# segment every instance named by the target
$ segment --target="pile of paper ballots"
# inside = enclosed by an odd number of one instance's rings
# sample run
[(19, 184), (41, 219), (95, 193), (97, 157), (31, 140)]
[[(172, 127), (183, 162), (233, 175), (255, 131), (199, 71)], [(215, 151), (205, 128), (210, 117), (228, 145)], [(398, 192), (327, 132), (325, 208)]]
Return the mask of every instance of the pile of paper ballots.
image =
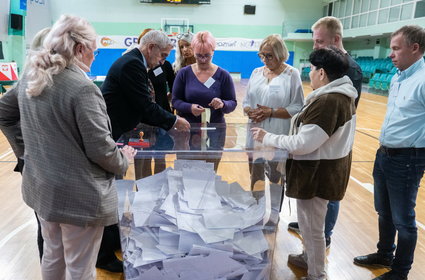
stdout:
[(250, 191), (246, 191), (237, 183), (228, 184), (215, 174), (212, 163), (201, 161), (176, 160), (174, 167), (149, 177), (136, 181), (138, 192), (128, 192), (123, 206), (120, 210), (120, 226), (126, 279), (166, 280), (183, 279), (191, 280), (224, 279), (267, 279), (270, 270), (269, 247), (263, 231), (265, 223), (273, 219), (276, 225), (279, 209), (267, 209), (265, 195), (257, 200)]

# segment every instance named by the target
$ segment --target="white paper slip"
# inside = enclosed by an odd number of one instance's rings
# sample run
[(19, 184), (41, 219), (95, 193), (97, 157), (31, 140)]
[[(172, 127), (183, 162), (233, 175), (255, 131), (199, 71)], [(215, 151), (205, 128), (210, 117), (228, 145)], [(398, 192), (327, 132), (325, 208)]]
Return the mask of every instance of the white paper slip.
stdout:
[(270, 185), (270, 181), (268, 177), (266, 175), (265, 177), (265, 209), (263, 221), (263, 225), (264, 225), (270, 220), (271, 212), (271, 204)]
[(107, 76), (96, 76), (95, 81), (105, 81), (106, 77)]
[(214, 80), (211, 76), (204, 84), (207, 88), (209, 88), (214, 84), (215, 80), (215, 78)]
[(162, 67), (159, 67), (154, 70), (153, 71), (154, 75), (157, 76), (163, 73)]
[(210, 108), (205, 108), (204, 112), (201, 113), (201, 123), (203, 124), (207, 124), (205, 123), (210, 122), (211, 110)]

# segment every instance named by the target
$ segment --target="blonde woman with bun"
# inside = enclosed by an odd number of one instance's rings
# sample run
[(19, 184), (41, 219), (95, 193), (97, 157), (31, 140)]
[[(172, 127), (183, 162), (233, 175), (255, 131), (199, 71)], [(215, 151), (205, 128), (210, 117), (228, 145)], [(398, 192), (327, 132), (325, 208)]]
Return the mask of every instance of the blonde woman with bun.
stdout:
[(105, 103), (99, 89), (90, 81), (85, 72), (89, 71), (96, 52), (96, 34), (93, 28), (85, 19), (74, 16), (63, 15), (54, 25), (44, 40), (42, 49), (30, 53), (25, 74), (10, 94), (16, 95), (19, 105), (8, 111), (0, 104), (0, 126), (13, 144), (19, 141), (21, 132), (25, 148), (24, 156), (25, 164), (22, 181), (22, 192), (25, 203), (34, 210), (39, 218), (44, 242), (44, 252), (41, 264), (42, 278), (46, 280), (55, 279), (96, 279), (95, 263), (101, 240), (104, 226), (117, 223), (117, 196), (114, 184), (114, 174), (123, 174), (128, 167), (129, 161), (135, 154), (134, 149), (127, 146), (120, 150), (112, 139)]

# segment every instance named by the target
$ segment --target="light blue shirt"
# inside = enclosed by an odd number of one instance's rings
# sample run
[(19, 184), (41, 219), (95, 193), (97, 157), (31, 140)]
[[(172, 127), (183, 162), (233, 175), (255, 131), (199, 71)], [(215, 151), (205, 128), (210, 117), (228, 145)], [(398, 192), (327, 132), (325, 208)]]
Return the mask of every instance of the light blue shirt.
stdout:
[(422, 57), (407, 69), (399, 72), (392, 78), (387, 107), (387, 111), (381, 131), (380, 140), (381, 145), (394, 148), (412, 147), (419, 148), (425, 147), (425, 65), (424, 60)]

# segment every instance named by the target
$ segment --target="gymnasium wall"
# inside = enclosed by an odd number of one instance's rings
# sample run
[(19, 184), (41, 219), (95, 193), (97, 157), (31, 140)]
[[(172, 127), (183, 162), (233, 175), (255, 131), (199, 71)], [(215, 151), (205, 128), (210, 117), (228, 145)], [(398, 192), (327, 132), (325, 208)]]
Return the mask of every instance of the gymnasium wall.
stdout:
[(388, 23), (359, 28), (350, 29), (344, 31), (344, 36), (349, 38), (360, 37), (367, 35), (374, 37), (379, 37), (385, 35), (391, 34), (391, 33), (399, 28), (404, 25), (415, 24), (421, 26), (425, 26), (425, 17), (420, 18), (416, 18), (414, 19)]
[[(321, 16), (322, 5), (321, 1), (295, 0), (253, 0), (249, 1), (243, 0), (212, 0), (210, 5), (143, 4), (136, 0), (71, 0), (65, 1), (43, 0), (27, 0), (28, 10), (25, 18), (26, 26), (23, 37), (17, 38), (4, 31), (4, 42), (5, 61), (16, 60), (21, 70), (25, 57), (25, 53), (28, 48), (33, 37), (37, 31), (52, 24), (62, 14), (72, 14), (84, 17), (92, 23), (99, 35), (116, 35), (137, 36), (145, 27), (160, 28), (161, 18), (188, 18), (190, 24), (194, 26), (194, 31), (207, 30), (211, 31), (216, 38), (238, 38), (261, 39), (273, 33), (282, 34), (283, 25), (288, 26), (288, 22), (293, 24), (293, 28), (305, 28)], [(244, 15), (243, 10), (244, 5), (256, 5), (256, 15)], [(22, 0), (0, 0), (3, 8), (10, 4), (17, 6)], [(9, 9), (1, 9), (0, 20), (7, 21), (9, 16)], [(300, 20), (300, 14), (309, 20)], [(299, 61), (295, 59), (293, 65), (298, 66)], [(293, 51), (290, 44), (288, 43), (289, 50)], [(295, 57), (299, 56), (295, 52)]]
[(23, 60), (22, 56), (19, 52), (24, 53), (25, 49), (23, 45), (23, 31), (18, 31), (10, 29), (10, 14), (13, 13), (23, 15), (25, 14), (25, 11), (20, 9), (20, 0), (0, 0), (0, 40), (2, 43), (4, 59), (0, 60), (0, 61), (9, 62), (14, 60), (20, 64)]
[[(63, 13), (77, 14), (88, 19), (93, 25), (99, 35), (116, 35), (137, 36), (144, 28), (160, 28), (161, 18), (188, 18), (190, 24), (194, 26), (194, 32), (205, 30), (211, 31), (216, 38), (238, 38), (261, 39), (273, 33), (282, 34), (282, 26), (288, 22), (293, 23), (300, 28), (310, 27), (322, 14), (322, 1), (294, 0), (254, 0), (249, 1), (241, 0), (211, 0), (211, 5), (176, 5), (154, 4), (141, 4), (138, 0), (122, 1), (117, 6), (116, 1), (108, 0), (93, 0), (89, 1), (75, 0), (73, 1), (54, 1), (51, 5), (53, 19), (57, 19)], [(238, 52), (232, 53), (217, 51), (213, 62), (219, 64), (225, 62), (223, 66), (233, 71), (237, 59), (243, 66), (251, 69), (261, 64), (255, 53), (251, 52)], [(288, 49), (293, 53), (290, 62), (298, 68), (301, 55), (311, 51), (312, 43), (291, 44), (287, 41)], [(243, 7), (248, 4), (256, 6), (256, 15), (243, 15)], [(300, 20), (301, 13), (307, 20)], [(93, 72), (97, 73), (95, 61)], [(173, 61), (173, 54), (169, 60)], [(242, 77), (247, 77), (244, 72)], [(78, 8), (84, 5), (84, 9)]]
[(7, 58), (9, 61), (9, 51), (7, 47), (9, 43), (8, 30), (9, 10), (10, 10), (9, 1), (10, 0), (0, 0), (0, 40), (2, 43), (2, 50), (4, 57), (4, 59), (0, 59), (0, 62), (4, 62)]
[[(88, 19), (96, 28), (98, 34), (119, 35), (132, 35), (137, 34), (146, 27), (159, 27), (161, 18), (187, 18), (194, 26), (195, 32), (207, 29), (217, 37), (241, 37), (257, 39), (273, 33), (281, 33), (282, 22), (284, 21), (284, 9), (290, 9), (291, 5), (295, 6), (296, 2), (312, 2), (305, 0), (296, 1), (292, 0), (253, 0), (249, 1), (243, 0), (211, 0), (211, 5), (150, 4), (141, 3), (137, 0), (118, 1), (114, 0), (75, 0), (71, 1), (52, 1), (52, 15), (55, 20), (63, 13), (77, 14)], [(256, 5), (256, 15), (244, 15), (243, 8), (245, 4)], [(310, 16), (315, 11), (307, 11), (305, 16)], [(316, 4), (321, 7), (321, 2)]]
[(10, 0), (0, 0), (0, 41), (4, 41), (7, 39), (8, 31), (9, 9), (10, 11)]
[[(237, 38), (261, 39), (270, 34), (277, 33), (285, 35), (298, 29), (307, 29), (319, 18), (323, 15), (323, 1), (299, 0), (212, 0), (210, 5), (145, 4), (135, 0), (69, 0), (65, 1), (51, 0), (27, 0), (28, 9), (26, 17), (27, 24), (24, 37), (8, 34), (9, 30), (3, 31), (10, 12), (8, 5), (15, 6), (23, 0), (0, 0), (0, 31), (0, 40), (2, 40), (5, 57), (4, 61), (14, 60), (18, 62), (18, 66), (22, 69), (26, 49), (37, 31), (58, 19), (61, 14), (73, 14), (87, 18), (93, 25), (99, 35), (110, 35), (137, 36), (145, 27), (160, 28), (161, 18), (188, 18), (190, 24), (194, 26), (194, 31), (209, 30), (218, 38)], [(374, 26), (344, 31), (344, 44), (353, 56), (370, 56), (379, 57), (386, 56), (389, 52), (389, 43), (381, 44), (379, 48), (373, 44), (375, 39), (381, 34), (382, 38), (388, 37), (388, 33), (398, 28), (402, 23), (395, 23), (384, 26)], [(308, 34), (304, 40), (290, 39), (286, 41), (288, 48), (293, 54), (293, 65), (298, 68), (303, 67), (312, 49), (312, 43)], [(256, 5), (256, 15), (243, 15), (243, 5)], [(367, 43), (364, 38), (365, 34), (376, 34), (373, 40)], [(425, 25), (425, 18), (416, 19), (416, 24)], [(250, 54), (250, 59), (257, 59), (254, 55)]]
[(25, 20), (26, 22), (26, 27), (25, 31), (26, 33), (25, 37), (25, 41), (27, 48), (29, 48), (33, 39), (37, 32), (43, 29), (52, 25), (52, 17), (51, 13), (50, 4), (55, 0), (27, 0), (27, 15)]
[[(17, 62), (20, 73), (23, 68), (26, 51), (29, 47), (35, 34), (43, 28), (51, 25), (52, 23), (49, 6), (50, 0), (0, 0), (0, 39), (3, 43), (3, 49), (4, 59), (0, 61), (9, 62), (13, 60)], [(18, 14), (24, 16), (23, 25), (23, 30), (17, 30), (10, 28), (10, 13)]]
[(344, 42), (345, 49), (348, 50), (353, 57), (367, 56), (371, 56), (375, 58), (384, 58), (388, 56), (390, 52), (389, 42), (390, 40), (386, 37), (380, 37), (371, 39), (365, 38), (360, 38), (356, 40), (350, 40)]

